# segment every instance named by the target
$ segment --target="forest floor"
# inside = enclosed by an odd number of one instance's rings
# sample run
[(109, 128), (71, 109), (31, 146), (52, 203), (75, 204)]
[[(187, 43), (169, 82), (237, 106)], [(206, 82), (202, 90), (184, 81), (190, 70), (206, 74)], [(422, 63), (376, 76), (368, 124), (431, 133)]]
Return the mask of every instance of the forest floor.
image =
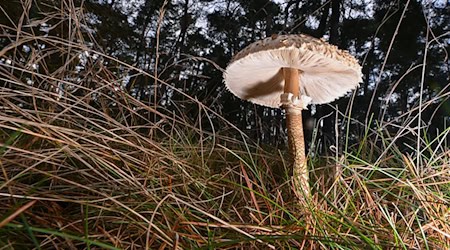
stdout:
[[(312, 196), (306, 198), (307, 206), (299, 204), (293, 190), (289, 157), (285, 149), (257, 143), (237, 127), (193, 97), (187, 95), (169, 106), (141, 100), (121, 88), (122, 76), (115, 72), (139, 72), (167, 90), (172, 86), (148, 73), (86, 46), (85, 35), (75, 31), (71, 41), (49, 36), (36, 36), (28, 29), (13, 37), (11, 45), (0, 50), (0, 205), (0, 249), (302, 249), (450, 249), (450, 126), (431, 138), (414, 124), (402, 124), (395, 134), (384, 123), (378, 126), (364, 126), (356, 145), (340, 139), (345, 144), (332, 146), (332, 155), (322, 156), (310, 151), (308, 162), (311, 180)], [(40, 43), (47, 45), (46, 49), (23, 52), (25, 45), (32, 47)], [(83, 75), (75, 67), (84, 64)], [(340, 117), (348, 122), (354, 122), (351, 117)], [(64, 18), (56, 14), (47, 18)], [(416, 117), (417, 110), (408, 114)]]
[[(381, 129), (369, 128), (359, 144), (346, 146), (344, 152), (330, 157), (309, 157), (312, 194), (307, 206), (301, 206), (293, 194), (288, 158), (286, 153), (275, 148), (256, 144), (232, 125), (222, 119), (220, 132), (205, 131), (202, 124), (178, 115), (168, 116), (124, 93), (116, 94), (114, 101), (118, 107), (113, 114), (109, 108), (102, 109), (92, 106), (86, 98), (68, 95), (58, 100), (52, 92), (39, 90), (30, 86), (20, 85), (21, 91), (3, 88), (3, 101), (8, 107), (0, 111), (1, 142), (0, 213), (0, 249), (187, 249), (208, 248), (258, 249), (271, 248), (351, 249), (365, 247), (377, 249), (446, 249), (450, 247), (449, 172), (450, 153), (448, 145), (449, 128), (432, 141), (422, 138), (419, 142), (421, 152), (416, 155), (413, 142), (409, 153), (401, 150), (405, 145)], [(33, 97), (21, 99), (21, 106), (13, 99), (19, 95)], [(151, 122), (149, 115), (158, 117), (158, 122)], [(204, 106), (201, 114), (209, 114)], [(109, 98), (106, 91), (102, 97)], [(33, 101), (41, 104), (34, 107)]]

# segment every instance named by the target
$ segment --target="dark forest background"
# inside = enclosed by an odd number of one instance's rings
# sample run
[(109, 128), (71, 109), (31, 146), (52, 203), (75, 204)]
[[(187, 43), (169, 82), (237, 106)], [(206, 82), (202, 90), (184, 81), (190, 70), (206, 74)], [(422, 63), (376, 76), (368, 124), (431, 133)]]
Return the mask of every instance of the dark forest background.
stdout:
[[(373, 129), (382, 129), (397, 134), (406, 125), (412, 128), (403, 133), (401, 139), (405, 145), (413, 144), (420, 118), (423, 134), (434, 136), (450, 125), (449, 66), (450, 20), (448, 2), (408, 0), (392, 1), (370, 0), (331, 0), (327, 1), (291, 0), (282, 1), (252, 0), (81, 0), (73, 1), (75, 6), (65, 6), (67, 1), (47, 0), (30, 1), (27, 20), (20, 18), (24, 10), (20, 0), (1, 0), (0, 20), (1, 28), (0, 49), (13, 44), (16, 32), (29, 32), (38, 36), (53, 37), (84, 44), (88, 50), (67, 66), (66, 80), (85, 85), (89, 90), (89, 83), (109, 78), (102, 73), (94, 72), (86, 64), (98, 64), (109, 68), (111, 73), (123, 79), (116, 87), (166, 114), (177, 113), (196, 122), (199, 110), (195, 103), (187, 101), (188, 96), (195, 98), (215, 112), (206, 116), (203, 129), (221, 131), (221, 125), (215, 121), (219, 115), (225, 118), (257, 142), (278, 146), (285, 145), (286, 136), (283, 111), (259, 106), (237, 99), (225, 89), (222, 78), (223, 70), (233, 55), (250, 43), (274, 34), (291, 34), (302, 33), (324, 38), (342, 49), (346, 49), (359, 60), (363, 67), (364, 81), (355, 92), (328, 105), (312, 106), (303, 116), (310, 140), (313, 131), (317, 132), (318, 152), (323, 153), (340, 138), (348, 134), (349, 143), (357, 143), (363, 135)], [(0, 64), (8, 64), (8, 58), (21, 54), (24, 63), (37, 50), (44, 50), (52, 46), (51, 42), (42, 39), (25, 41), (15, 50), (10, 50), (0, 58)], [(33, 67), (37, 71), (51, 76), (66, 62), (58, 53), (53, 53)], [(76, 7), (85, 18), (78, 23), (83, 35), (71, 33), (71, 19), (65, 17), (49, 18), (49, 12), (56, 16), (64, 12), (60, 9)], [(59, 83), (52, 89), (59, 91), (83, 92), (85, 88), (75, 88)], [(116, 58), (141, 70), (131, 70), (116, 63), (110, 58)], [(93, 96), (91, 105), (114, 105), (113, 101), (103, 102)], [(89, 49), (102, 52), (110, 57), (89, 53)], [(15, 30), (5, 27), (18, 27), (20, 23), (27, 30)], [(22, 73), (16, 77), (24, 82), (29, 81)], [(149, 73), (155, 77), (150, 77), (141, 72)]]

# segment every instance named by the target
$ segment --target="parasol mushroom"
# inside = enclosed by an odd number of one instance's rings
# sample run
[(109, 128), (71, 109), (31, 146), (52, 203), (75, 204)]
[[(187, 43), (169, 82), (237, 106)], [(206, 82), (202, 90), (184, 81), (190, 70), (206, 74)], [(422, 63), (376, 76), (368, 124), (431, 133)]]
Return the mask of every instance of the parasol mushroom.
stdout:
[(235, 55), (227, 67), (224, 76), (225, 83), (230, 92), (240, 98), (266, 107), (277, 108), (283, 107), (286, 111), (286, 119), (289, 145), (293, 160), (293, 179), (295, 192), (298, 198), (302, 200), (310, 195), (309, 179), (305, 151), (305, 145), (303, 131), (301, 111), (307, 108), (307, 104), (322, 104), (331, 102), (357, 87), (362, 80), (361, 68), (356, 59), (346, 51), (340, 50), (335, 46), (328, 43), (323, 40), (301, 34), (299, 35), (275, 35), (251, 44)]

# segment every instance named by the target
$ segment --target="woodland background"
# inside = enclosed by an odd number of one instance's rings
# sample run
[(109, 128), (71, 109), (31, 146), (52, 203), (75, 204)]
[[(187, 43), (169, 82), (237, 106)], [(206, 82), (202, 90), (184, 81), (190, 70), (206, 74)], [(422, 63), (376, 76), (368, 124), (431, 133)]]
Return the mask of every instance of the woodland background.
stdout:
[[(360, 249), (450, 249), (450, 82), (449, 66), (450, 20), (448, 0), (383, 0), (276, 0), (0, 0), (0, 249)], [(308, 164), (312, 194), (306, 207), (294, 197), (283, 110), (266, 108), (237, 99), (223, 86), (223, 70), (234, 54), (252, 42), (276, 34), (297, 33), (321, 37), (354, 55), (362, 65), (363, 81), (357, 90), (330, 104), (313, 106), (303, 113), (308, 145)]]
[[(86, 40), (85, 47), (101, 51), (154, 76), (169, 85), (158, 84), (154, 79), (135, 70), (117, 66), (107, 58), (85, 54), (69, 66), (67, 79), (76, 83), (86, 84), (91, 81), (101, 81), (107, 77), (86, 70), (86, 63), (106, 65), (113, 74), (124, 80), (116, 83), (118, 88), (166, 113), (181, 112), (183, 116), (190, 118), (199, 116), (196, 104), (186, 103), (181, 109), (175, 104), (185, 101), (187, 95), (195, 98), (215, 112), (203, 128), (221, 130), (215, 122), (215, 116), (222, 116), (256, 141), (277, 146), (286, 144), (286, 134), (283, 111), (262, 107), (237, 99), (225, 89), (222, 79), (223, 70), (233, 55), (250, 43), (274, 34), (290, 34), (303, 33), (318, 37), (325, 37), (330, 43), (347, 50), (357, 58), (363, 67), (364, 81), (352, 97), (353, 104), (348, 106), (350, 98), (343, 98), (329, 105), (312, 106), (304, 115), (307, 132), (307, 140), (311, 141), (314, 130), (318, 142), (314, 151), (323, 154), (350, 130), (347, 139), (352, 143), (358, 142), (367, 127), (382, 127), (395, 134), (401, 129), (400, 124), (409, 124), (417, 129), (419, 117), (423, 132), (434, 136), (450, 124), (449, 78), (449, 7), (447, 1), (426, 1), (336, 0), (326, 1), (208, 0), (186, 1), (136, 0), (85, 0), (73, 2), (75, 8), (88, 17), (80, 26), (84, 37), (76, 37), (70, 33), (70, 23), (51, 18), (48, 22), (25, 26), (33, 34), (59, 37), (70, 40)], [(24, 10), (17, 0), (1, 2), (2, 11), (10, 15), (0, 15), (0, 23), (4, 25), (16, 24), (25, 20), (18, 20)], [(42, 13), (58, 10), (65, 3), (52, 0), (36, 0), (30, 5), (29, 22), (39, 18)], [(66, 60), (55, 52), (44, 60), (37, 71), (52, 74)], [(35, 51), (51, 45), (43, 41), (29, 41), (18, 51), (25, 60)], [(0, 39), (0, 48), (10, 44), (15, 30), (2, 29), (4, 35)], [(414, 136), (410, 130), (402, 135), (405, 144), (414, 143)], [(348, 127), (341, 115), (350, 113), (353, 118)], [(3, 56), (0, 61), (4, 64), (8, 57)], [(98, 100), (94, 100), (91, 105), (99, 105)], [(83, 90), (73, 87), (72, 92)], [(60, 89), (64, 89), (64, 84), (60, 83)]]

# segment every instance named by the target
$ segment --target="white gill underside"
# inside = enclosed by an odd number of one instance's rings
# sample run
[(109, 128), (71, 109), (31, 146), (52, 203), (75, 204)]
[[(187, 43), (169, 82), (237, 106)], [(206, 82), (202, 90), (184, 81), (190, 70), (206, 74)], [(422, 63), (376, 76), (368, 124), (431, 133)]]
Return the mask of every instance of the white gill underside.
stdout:
[(224, 78), (227, 88), (234, 94), (242, 99), (265, 106), (276, 108), (281, 106), (280, 97), (283, 92), (284, 80), (282, 68), (287, 67), (296, 68), (301, 70), (300, 79), (300, 92), (304, 95), (311, 97), (313, 104), (321, 104), (330, 102), (344, 95), (351, 90), (357, 87), (362, 80), (360, 66), (352, 66), (318, 53), (305, 49), (293, 47), (284, 47), (278, 49), (262, 51), (250, 54), (230, 64), (227, 68)]

